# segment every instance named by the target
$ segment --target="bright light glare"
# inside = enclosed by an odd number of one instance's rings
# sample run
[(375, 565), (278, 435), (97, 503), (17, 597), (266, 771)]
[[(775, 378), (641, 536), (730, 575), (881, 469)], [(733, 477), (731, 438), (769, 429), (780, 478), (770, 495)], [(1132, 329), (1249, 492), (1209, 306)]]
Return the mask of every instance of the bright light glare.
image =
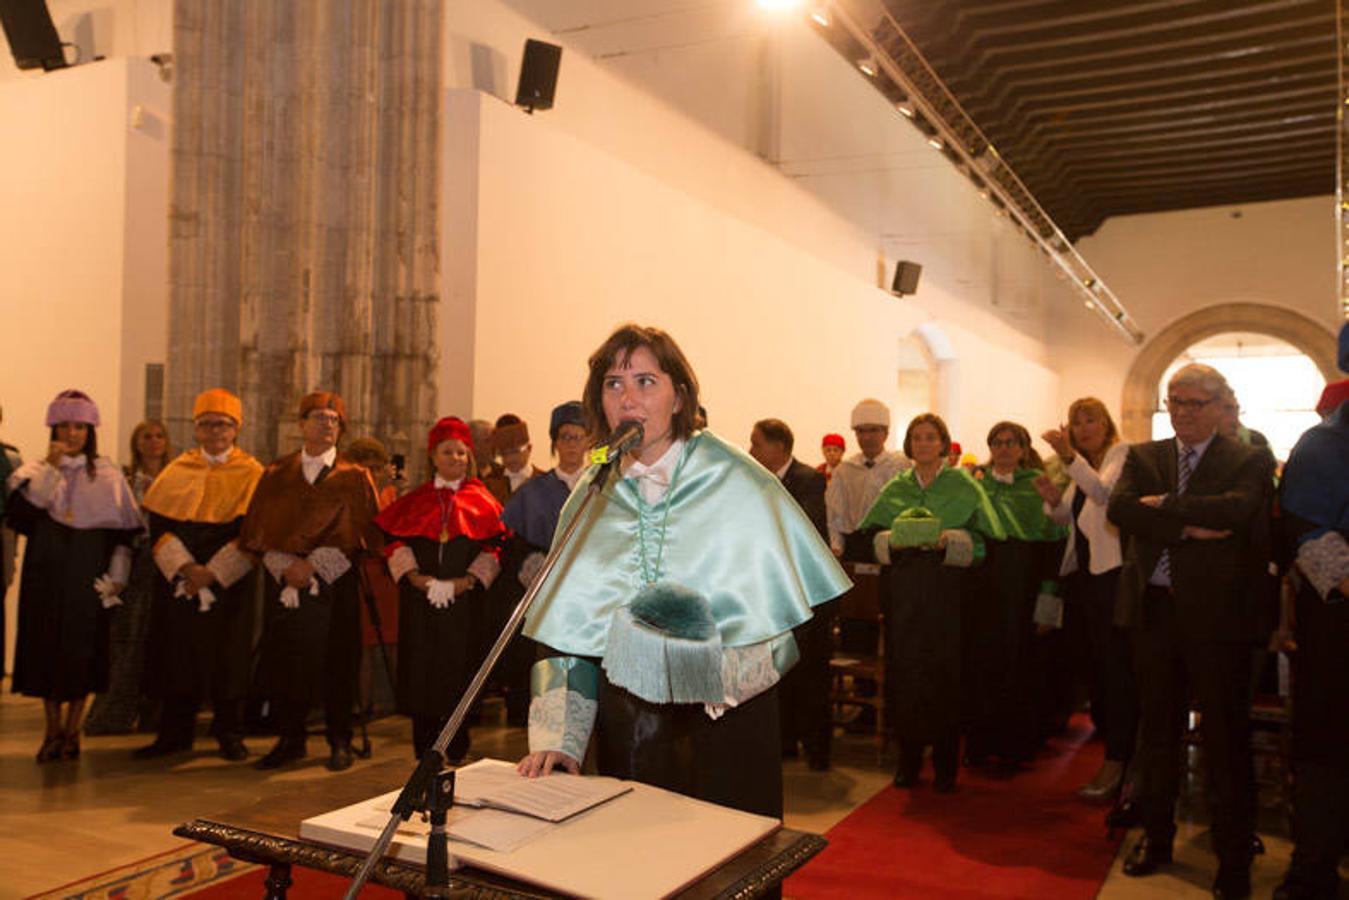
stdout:
[(803, 6), (805, 0), (757, 0), (758, 6), (763, 9), (773, 11), (781, 11), (798, 9)]
[[(1193, 354), (1193, 361), (1209, 365), (1221, 372), (1236, 393), (1241, 410), (1240, 419), (1244, 426), (1258, 430), (1266, 436), (1277, 459), (1285, 460), (1300, 435), (1308, 428), (1321, 421), (1314, 408), (1326, 381), (1311, 359), (1289, 346), (1286, 355), (1245, 356)], [(1174, 435), (1167, 412), (1161, 410), (1154, 413), (1152, 434), (1155, 440)], [(1165, 386), (1176, 369), (1190, 360), (1188, 355), (1172, 364), (1164, 374), (1159, 386), (1159, 396), (1164, 396)]]

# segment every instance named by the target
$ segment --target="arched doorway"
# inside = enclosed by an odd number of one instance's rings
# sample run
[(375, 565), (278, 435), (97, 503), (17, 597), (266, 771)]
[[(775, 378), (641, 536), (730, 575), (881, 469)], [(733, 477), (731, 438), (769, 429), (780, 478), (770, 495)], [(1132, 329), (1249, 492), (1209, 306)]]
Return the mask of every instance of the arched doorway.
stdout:
[(1163, 329), (1151, 339), (1135, 359), (1125, 380), (1121, 405), (1121, 431), (1126, 441), (1137, 442), (1150, 440), (1153, 413), (1158, 407), (1158, 384), (1170, 365), (1189, 348), (1208, 338), (1225, 333), (1250, 333), (1269, 336), (1285, 342), (1311, 359), (1326, 380), (1338, 378), (1335, 337), (1327, 328), (1303, 315), (1284, 308), (1258, 304), (1223, 304), (1198, 311), (1180, 319)]
[[(1326, 381), (1316, 365), (1309, 357), (1287, 342), (1261, 334), (1227, 332), (1203, 340), (1189, 347), (1168, 366), (1158, 381), (1157, 394), (1163, 395), (1172, 374), (1184, 365), (1195, 362), (1209, 365), (1222, 373), (1235, 393), (1240, 409), (1240, 425), (1264, 437), (1277, 459), (1284, 460), (1302, 433), (1320, 420), (1314, 408)], [(1153, 414), (1151, 439), (1173, 436), (1170, 416), (1159, 405)]]

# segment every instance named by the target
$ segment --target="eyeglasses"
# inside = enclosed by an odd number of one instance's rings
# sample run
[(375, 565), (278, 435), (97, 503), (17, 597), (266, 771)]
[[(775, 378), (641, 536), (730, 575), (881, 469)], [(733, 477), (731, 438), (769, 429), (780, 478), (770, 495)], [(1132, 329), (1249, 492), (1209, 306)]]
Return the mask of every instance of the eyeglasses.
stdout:
[(991, 449), (1005, 448), (1021, 447), (1020, 441), (1014, 438), (1008, 438), (1004, 439), (996, 439), (988, 443)]
[(1178, 412), (1197, 412), (1213, 401), (1213, 398), (1201, 399), (1184, 399), (1169, 397), (1164, 401), (1169, 411)]
[(341, 424), (341, 417), (335, 413), (310, 412), (306, 418), (313, 422), (335, 426)]
[(196, 427), (211, 430), (221, 430), (235, 427), (236, 423), (231, 419), (199, 419), (194, 423)]

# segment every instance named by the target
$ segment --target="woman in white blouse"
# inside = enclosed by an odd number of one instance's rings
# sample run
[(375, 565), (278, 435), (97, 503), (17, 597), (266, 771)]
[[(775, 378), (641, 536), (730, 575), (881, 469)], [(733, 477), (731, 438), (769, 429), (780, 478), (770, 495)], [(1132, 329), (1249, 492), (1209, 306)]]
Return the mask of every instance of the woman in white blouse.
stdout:
[(1046, 512), (1057, 522), (1071, 526), (1060, 570), (1070, 599), (1079, 604), (1087, 626), (1092, 665), (1090, 695), (1093, 722), (1105, 741), (1105, 760), (1095, 777), (1079, 789), (1079, 795), (1088, 800), (1109, 800), (1119, 792), (1133, 748), (1137, 723), (1137, 698), (1127, 632), (1114, 626), (1114, 607), (1121, 563), (1121, 545), (1117, 529), (1105, 517), (1110, 493), (1123, 468), (1129, 445), (1121, 442), (1115, 425), (1102, 400), (1087, 396), (1071, 403), (1067, 425), (1042, 434), (1057, 454), (1072, 482), (1062, 491), (1044, 477), (1035, 484), (1045, 502)]

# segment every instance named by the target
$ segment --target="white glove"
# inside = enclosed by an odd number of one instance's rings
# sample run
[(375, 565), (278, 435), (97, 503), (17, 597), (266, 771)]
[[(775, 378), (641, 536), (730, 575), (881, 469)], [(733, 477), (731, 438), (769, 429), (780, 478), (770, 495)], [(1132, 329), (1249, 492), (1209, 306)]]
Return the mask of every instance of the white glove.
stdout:
[(453, 602), (455, 593), (453, 581), (433, 579), (427, 586), (427, 593), (429, 601), (435, 609), (445, 609)]
[(123, 586), (113, 581), (110, 575), (105, 573), (94, 580), (93, 586), (101, 600), (102, 608), (106, 609), (121, 605), (123, 601), (119, 596)]
[[(298, 608), (300, 601), (299, 590), (289, 585), (284, 585), (280, 593), (279, 600), (283, 606), (288, 609), (294, 609)], [(319, 592), (317, 581), (312, 578), (308, 586), (308, 591), (311, 596), (317, 596)]]
[[(209, 587), (203, 587), (197, 592), (196, 597), (198, 604), (198, 611), (203, 613), (209, 611), (216, 601), (216, 597)], [(181, 579), (177, 581), (174, 593), (175, 597), (189, 598), (193, 595), (188, 592), (186, 581)]]

